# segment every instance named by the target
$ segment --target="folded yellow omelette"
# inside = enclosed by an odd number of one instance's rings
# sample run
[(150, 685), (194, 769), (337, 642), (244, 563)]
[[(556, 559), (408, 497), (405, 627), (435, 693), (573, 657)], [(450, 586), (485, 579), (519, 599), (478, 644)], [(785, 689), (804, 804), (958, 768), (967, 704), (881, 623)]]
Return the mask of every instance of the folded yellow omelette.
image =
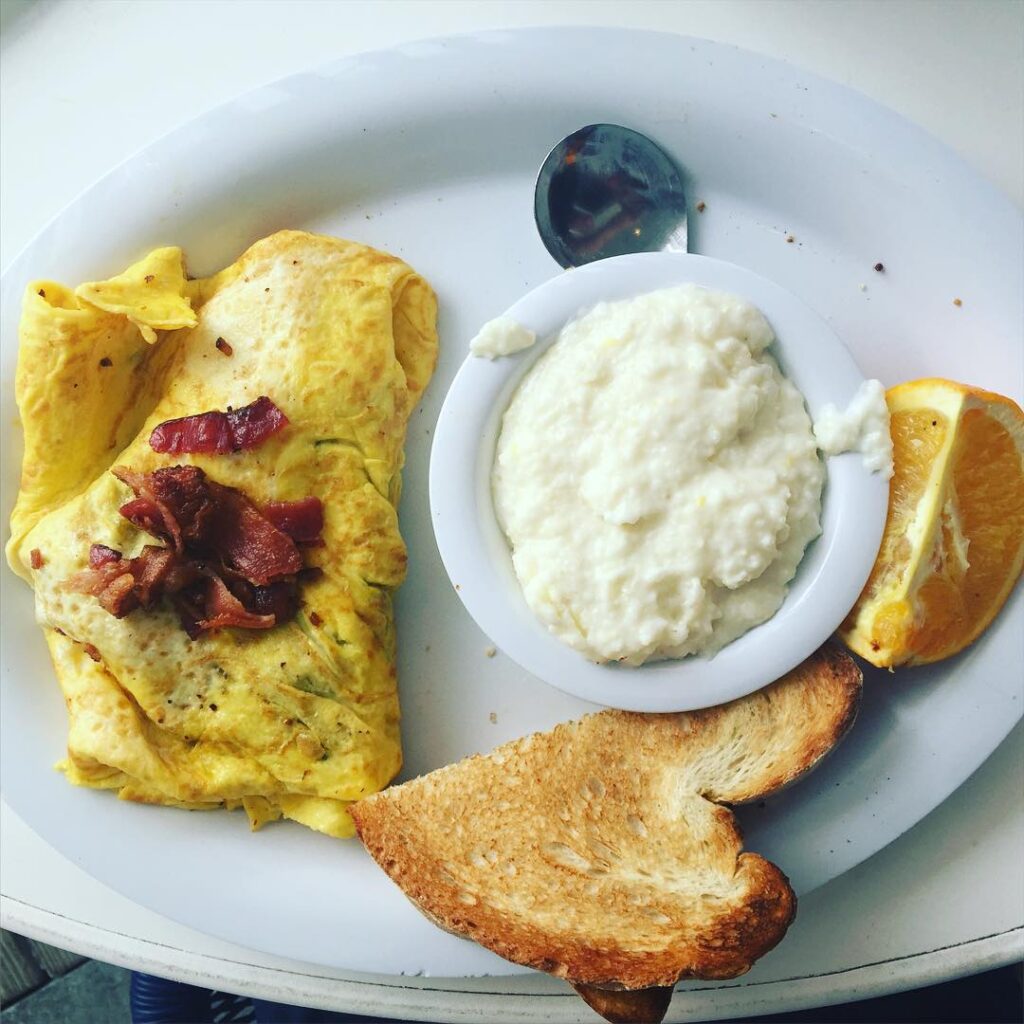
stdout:
[[(287, 230), (255, 243), (237, 262), (209, 279), (186, 281), (180, 249), (160, 248), (112, 280), (69, 289), (49, 281), (35, 282), (26, 290), (16, 385), (25, 441), (23, 473), (6, 553), (13, 570), (30, 582), (69, 713), (68, 758), (60, 766), (75, 784), (114, 789), (124, 799), (195, 808), (244, 806), (254, 827), (283, 815), (335, 836), (353, 834), (346, 804), (381, 788), (399, 771), (401, 758), (391, 593), (403, 580), (407, 559), (397, 522), (406, 422), (436, 363), (436, 298), (425, 280), (399, 259), (355, 243)], [(118, 513), (132, 492), (108, 471), (118, 465), (140, 472), (185, 463), (199, 466), (212, 481), (242, 490), (255, 504), (320, 497), (324, 512), (323, 545), (305, 550), (305, 564), (321, 568), (321, 577), (303, 585), (298, 615), (268, 630), (220, 629), (190, 640), (169, 604), (116, 618), (65, 581), (87, 566), (91, 544), (104, 544), (132, 557), (153, 540)], [(147, 442), (154, 426), (169, 419), (244, 405), (270, 395), (290, 424), (255, 448), (219, 455), (158, 455)]]

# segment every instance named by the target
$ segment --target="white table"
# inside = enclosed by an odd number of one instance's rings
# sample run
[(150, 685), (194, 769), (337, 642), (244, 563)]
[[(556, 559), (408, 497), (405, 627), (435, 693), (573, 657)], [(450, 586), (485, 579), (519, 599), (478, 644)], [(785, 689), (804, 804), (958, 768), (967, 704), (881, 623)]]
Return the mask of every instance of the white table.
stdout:
[[(752, 2), (432, 3), (228, 2), (221, 0), (150, 0), (144, 3), (3, 0), (2, 13), (0, 196), (0, 262), (6, 266), (42, 225), (94, 179), (168, 129), (243, 90), (340, 55), (444, 33), (533, 24), (606, 24), (656, 28), (712, 38), (771, 54), (852, 85), (922, 124), (1024, 206), (1024, 3), (1010, 2)], [(675, 998), (669, 1019), (710, 1019), (773, 1012), (878, 995), (998, 966), (1024, 956), (1024, 800), (1024, 727), (1019, 725), (979, 772), (933, 814), (879, 855), (803, 900), (797, 922), (781, 947), (736, 983), (686, 985)], [(316, 1006), (426, 1020), (594, 1020), (564, 985), (544, 976), (469, 980), (370, 977), (278, 959), (202, 935), (143, 909), (99, 884), (40, 839), (5, 804), (0, 810), (3, 926), (111, 962), (212, 987)]]

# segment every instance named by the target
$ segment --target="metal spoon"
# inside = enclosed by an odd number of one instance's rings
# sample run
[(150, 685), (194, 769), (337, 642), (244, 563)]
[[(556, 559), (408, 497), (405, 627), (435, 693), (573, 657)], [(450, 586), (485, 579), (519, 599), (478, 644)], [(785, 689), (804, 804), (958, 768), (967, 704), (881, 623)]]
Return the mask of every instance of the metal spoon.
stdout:
[(535, 190), (535, 220), (543, 243), (557, 262), (567, 268), (626, 253), (666, 250), (687, 251), (687, 211), (682, 178), (676, 163), (647, 136), (618, 125), (600, 123), (583, 127), (563, 139), (550, 151), (539, 172)]

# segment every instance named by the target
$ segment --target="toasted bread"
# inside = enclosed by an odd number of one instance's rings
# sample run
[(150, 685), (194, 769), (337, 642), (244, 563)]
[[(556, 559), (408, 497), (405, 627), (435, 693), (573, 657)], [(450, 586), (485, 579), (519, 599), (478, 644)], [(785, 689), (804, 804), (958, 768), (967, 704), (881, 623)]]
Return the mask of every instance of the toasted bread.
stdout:
[(612, 1024), (658, 1024), (665, 1016), (674, 991), (673, 985), (627, 990), (611, 990), (573, 982), (574, 991), (597, 1013)]
[(683, 978), (725, 979), (740, 975), (782, 938), (795, 913), (795, 897), (783, 872), (755, 853), (745, 853), (729, 804), (759, 799), (801, 776), (829, 752), (854, 722), (860, 696), (861, 674), (850, 656), (828, 645), (784, 677), (763, 690), (723, 706), (689, 713), (657, 715), (604, 711), (501, 746), (487, 756), (474, 756), (356, 803), (351, 810), (358, 833), (372, 856), (423, 912), (443, 929), (471, 938), (505, 958), (568, 979), (600, 1013), (603, 1006), (623, 1019), (662, 1019), (668, 998), (602, 1001), (594, 990), (636, 990), (671, 986)]

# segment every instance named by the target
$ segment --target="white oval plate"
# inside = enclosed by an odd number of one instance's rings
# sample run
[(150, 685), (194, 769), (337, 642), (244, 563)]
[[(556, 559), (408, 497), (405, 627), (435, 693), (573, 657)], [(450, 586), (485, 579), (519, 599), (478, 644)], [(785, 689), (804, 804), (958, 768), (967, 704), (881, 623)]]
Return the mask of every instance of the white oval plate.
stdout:
[[(78, 283), (118, 270), (153, 245), (181, 243), (199, 275), (229, 262), (251, 241), (279, 227), (296, 226), (354, 237), (404, 256), (436, 285), (441, 301), (442, 355), (435, 380), (410, 426), (401, 523), (410, 549), (410, 577), (396, 600), (407, 776), (583, 713), (590, 705), (555, 691), (501, 657), (485, 658), (488, 640), (461, 608), (435, 549), (427, 501), (427, 457), (438, 410), (476, 326), (556, 270), (532, 228), (532, 178), (551, 143), (583, 124), (619, 120), (653, 136), (687, 169), (689, 195), (707, 206), (690, 224), (693, 250), (748, 267), (788, 288), (835, 326), (865, 374), (889, 382), (939, 373), (1021, 396), (1022, 224), (1019, 212), (947, 150), (903, 119), (845, 89), (755, 54), (676, 36), (611, 30), (545, 28), (438, 40), (339, 62), (259, 89), (182, 127), (127, 162), (72, 204), (11, 264), (2, 281), (2, 423), (15, 422), (12, 388), (21, 289), (37, 274)], [(354, 842), (341, 842), (287, 824), (251, 836), (241, 814), (199, 814), (121, 803), (106, 793), (71, 788), (51, 766), (64, 754), (65, 714), (26, 586), (4, 570), (0, 765), (4, 797), (33, 829), (94, 877), (154, 910), (209, 933), (282, 956), (365, 972), (458, 975), (513, 973), (516, 969), (472, 944), (442, 933), (420, 917)], [(802, 893), (845, 871), (905, 831), (961, 783), (1000, 742), (1021, 712), (1023, 604), (1020, 591), (983, 640), (954, 662), (895, 676), (870, 673), (859, 723), (837, 753), (807, 781), (742, 816), (749, 845), (781, 865)], [(13, 504), (21, 452), (17, 432), (4, 428), (3, 515)], [(614, 52), (616, 75), (594, 74)]]
[(602, 261), (559, 274), (517, 301), (505, 314), (533, 331), (540, 340), (531, 348), (494, 361), (469, 355), (453, 380), (437, 422), (430, 464), (430, 496), (432, 520), (442, 561), (464, 605), (484, 632), (515, 662), (549, 684), (581, 698), (617, 708), (651, 712), (683, 711), (711, 706), (746, 695), (780, 677), (816, 650), (834, 631), (858, 597), (874, 563), (886, 517), (889, 484), (854, 453), (828, 458), (828, 478), (822, 506), (822, 534), (807, 550), (783, 604), (771, 619), (746, 633), (712, 657), (692, 657), (631, 667), (594, 663), (555, 637), (529, 609), (515, 575), (510, 549), (495, 516), (490, 483), (493, 458), (503, 414), (521, 380), (567, 322), (598, 302), (630, 298), (660, 288), (689, 283), (736, 294), (754, 303), (765, 314), (777, 337), (771, 352), (803, 395), (813, 419), (826, 403), (845, 409), (864, 379), (850, 355), (829, 325), (791, 293), (744, 267), (693, 254), (659, 252), (632, 255)]

